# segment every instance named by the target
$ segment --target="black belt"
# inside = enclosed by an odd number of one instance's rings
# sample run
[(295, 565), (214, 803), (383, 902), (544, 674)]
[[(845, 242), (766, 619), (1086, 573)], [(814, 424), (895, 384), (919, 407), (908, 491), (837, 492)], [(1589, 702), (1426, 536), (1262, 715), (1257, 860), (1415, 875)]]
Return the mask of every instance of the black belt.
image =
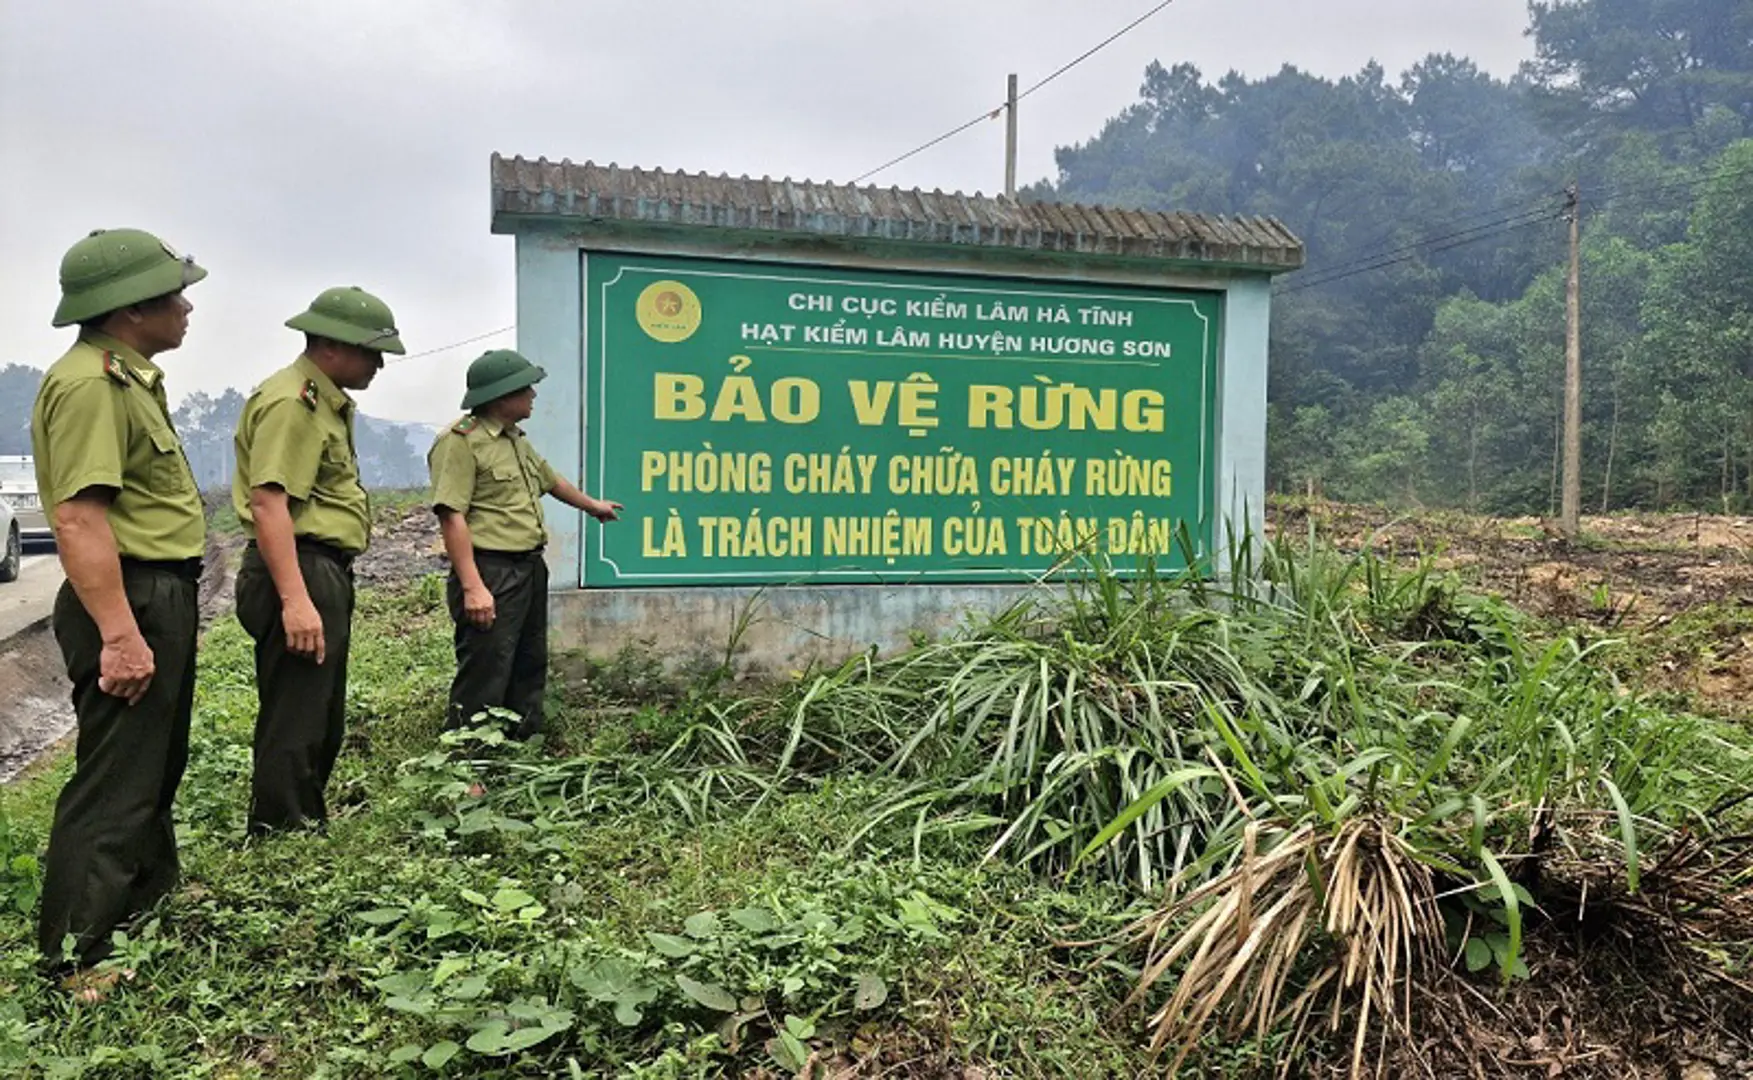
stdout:
[(120, 563), (124, 571), (132, 569), (150, 572), (171, 574), (186, 581), (198, 583), (202, 575), (203, 559), (199, 557), (170, 560), (152, 560), (121, 556)]
[[(336, 563), (345, 570), (350, 570), (357, 556), (327, 542), (305, 537), (297, 537), (294, 542), (298, 551), (311, 553)], [(247, 542), (246, 549), (259, 552), (259, 547), (255, 539)]]
[(491, 560), (496, 559), (500, 560), (521, 562), (541, 558), (545, 549), (545, 544), (529, 550), (515, 552), (476, 548), (472, 550), (477, 559), (485, 558)]
[(298, 537), (295, 542), (298, 550), (312, 553), (339, 564), (343, 569), (351, 569), (352, 565), (357, 557), (357, 553), (348, 552), (330, 543), (306, 537)]

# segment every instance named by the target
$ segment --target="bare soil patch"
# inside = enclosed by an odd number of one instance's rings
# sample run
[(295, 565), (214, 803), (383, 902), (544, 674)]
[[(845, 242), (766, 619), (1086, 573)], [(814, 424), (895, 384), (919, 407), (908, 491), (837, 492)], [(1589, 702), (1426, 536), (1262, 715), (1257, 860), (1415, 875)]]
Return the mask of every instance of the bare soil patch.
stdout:
[[(1563, 623), (1586, 624), (1620, 635), (1656, 651), (1657, 659), (1638, 673), (1646, 687), (1689, 694), (1710, 711), (1737, 718), (1753, 718), (1753, 518), (1689, 514), (1584, 517), (1581, 540), (1565, 541), (1551, 521), (1533, 517), (1500, 519), (1445, 512), (1406, 516), (1378, 508), (1326, 503), (1274, 506), (1268, 532), (1294, 538), (1310, 531), (1346, 552), (1369, 550), (1403, 560), (1429, 556), (1439, 569), (1452, 570), (1481, 590), (1497, 594), (1531, 614)], [(1675, 626), (1697, 621), (1706, 608), (1713, 614), (1708, 622), (1676, 637)]]
[(433, 572), (445, 572), (448, 568), (436, 517), (429, 506), (420, 505), (403, 510), (387, 520), (381, 515), (374, 526), (368, 550), (354, 563), (355, 579), (361, 587), (400, 584)]
[[(0, 783), (9, 783), (40, 758), (46, 758), (63, 742), (70, 743), (76, 725), (64, 663), (50, 626), (46, 622), (0, 643)], [(243, 544), (242, 535), (210, 532), (197, 596), (202, 631), (232, 609), (232, 585)]]
[(75, 727), (69, 689), (58, 645), (47, 625), (40, 625), (0, 643), (0, 783), (10, 782), (45, 750), (68, 735)]
[(1370, 549), (1398, 556), (1433, 555), (1441, 567), (1471, 571), (1478, 584), (1537, 614), (1560, 618), (1626, 616), (1653, 619), (1704, 603), (1753, 597), (1753, 519), (1697, 515), (1584, 517), (1580, 541), (1565, 541), (1552, 522), (1538, 518), (1489, 518), (1447, 512), (1404, 516), (1380, 508), (1324, 503), (1276, 506), (1268, 522), (1269, 534), (1300, 536), (1312, 525), (1317, 535), (1346, 551)]

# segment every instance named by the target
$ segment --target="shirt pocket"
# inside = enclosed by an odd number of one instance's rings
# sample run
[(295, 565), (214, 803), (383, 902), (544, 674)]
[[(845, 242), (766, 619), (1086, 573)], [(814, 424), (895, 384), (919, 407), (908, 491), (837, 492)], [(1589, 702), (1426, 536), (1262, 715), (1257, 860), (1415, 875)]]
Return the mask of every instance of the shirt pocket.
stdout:
[(148, 435), (154, 451), (148, 474), (150, 486), (156, 493), (185, 493), (193, 488), (193, 479), (183, 454), (180, 442), (175, 433), (170, 428), (154, 428), (149, 430)]
[(479, 502), (497, 509), (509, 511), (520, 507), (523, 500), (523, 490), (521, 480), (515, 463), (498, 462), (483, 467), (477, 479), (477, 493)]
[(356, 480), (356, 468), (348, 444), (343, 439), (330, 439), (325, 442), (321, 454), (318, 473), (318, 486), (332, 490)]

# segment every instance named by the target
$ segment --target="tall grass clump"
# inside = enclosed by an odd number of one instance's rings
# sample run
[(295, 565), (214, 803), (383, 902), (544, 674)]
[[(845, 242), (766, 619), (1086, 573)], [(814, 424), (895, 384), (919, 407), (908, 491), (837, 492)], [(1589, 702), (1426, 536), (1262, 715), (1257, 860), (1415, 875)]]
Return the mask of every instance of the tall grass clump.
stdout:
[(1370, 551), (1343, 555), (1308, 537), (1232, 548), (1227, 578), (1118, 572), (1091, 561), (1056, 594), (1023, 602), (964, 633), (889, 657), (861, 656), (771, 697), (712, 708), (672, 749), (678, 760), (761, 773), (764, 790), (840, 776), (888, 777), (857, 837), (904, 824), (916, 846), (977, 836), (988, 858), (1003, 858), (1048, 875), (1093, 874), (1160, 899), (1161, 909), (1136, 927), (1147, 949), (1138, 994), (1173, 985), (1153, 1020), (1155, 1044), (1188, 1051), (1215, 1017), (1235, 1030), (1290, 1024), (1301, 1037), (1321, 1015), (1332, 1030), (1352, 1020), (1352, 1071), (1363, 1069), (1368, 1035), (1407, 1031), (1407, 975), (1450, 966), (1457, 957), (1514, 978), (1542, 859), (1555, 852), (1615, 860), (1626, 888), (1635, 892), (1647, 851), (1680, 829), (1707, 834), (1720, 825), (1714, 809), (1753, 789), (1753, 753), (1743, 732), (1694, 716), (1662, 712), (1619, 683), (1601, 656), (1615, 644), (1545, 630), (1497, 599), (1469, 594), (1424, 558), (1405, 566)]
[(672, 711), (664, 749), (637, 764), (586, 756), (504, 772), (480, 813), (537, 811), (558, 828), (631, 799), (669, 803), (690, 823), (818, 786), (857, 792), (866, 809), (846, 845), (911, 843), (914, 854), (973, 851), (1059, 881), (1093, 880), (1128, 891), (1150, 911), (1114, 942), (1137, 959), (1134, 1003), (1150, 1005), (1148, 1045), (1180, 1062), (1215, 1036), (1273, 1038), (1289, 1070), (1309, 1038), (1343, 1050), (1353, 1074), (1396, 1069), (1393, 1052), (1416, 1046), (1413, 986), (1461, 967), (1509, 982), (1528, 973), (1522, 950), (1530, 919), (1541, 918), (1543, 873), (1587, 863), (1595, 896), (1635, 898), (1676, 850), (1746, 822), (1753, 792), (1753, 742), (1742, 729), (1658, 707), (1618, 681), (1605, 655), (1617, 645), (1540, 625), (1499, 600), (1470, 593), (1430, 561), (1338, 552), (1310, 536), (1231, 548), (1225, 576), (1116, 571), (1090, 558), (1054, 585), (952, 637), (886, 656), (864, 654), (761, 695), (700, 691)]
[(682, 756), (772, 770), (770, 782), (873, 773), (901, 781), (873, 811), (871, 822), (906, 820), (922, 841), (942, 831), (986, 834), (989, 851), (1054, 874), (1076, 869), (1130, 882), (1142, 891), (1188, 886), (1223, 867), (1249, 821), (1313, 819), (1333, 825), (1359, 813), (1386, 814), (1446, 854), (1450, 869), (1486, 853), (1487, 843), (1559, 812), (1609, 813), (1643, 828), (1707, 825), (1710, 807), (1753, 777), (1745, 744), (1709, 721), (1654, 709), (1616, 681), (1598, 654), (1614, 645), (1542, 633), (1500, 600), (1468, 594), (1425, 562), (1401, 568), (1368, 551), (1343, 557), (1311, 540), (1232, 551), (1230, 584), (1144, 572), (1126, 578), (1096, 564), (1070, 580), (1062, 593), (1022, 602), (963, 634), (888, 657), (861, 656), (773, 696), (713, 707), (675, 752)]

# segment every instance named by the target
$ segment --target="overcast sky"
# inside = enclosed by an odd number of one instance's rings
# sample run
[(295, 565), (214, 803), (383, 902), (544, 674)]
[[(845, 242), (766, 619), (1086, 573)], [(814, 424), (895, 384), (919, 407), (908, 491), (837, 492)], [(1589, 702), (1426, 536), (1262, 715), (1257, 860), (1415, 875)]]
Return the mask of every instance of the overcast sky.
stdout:
[[(173, 394), (249, 386), (296, 355), (301, 339), (281, 324), (327, 285), (358, 284), (387, 299), (411, 352), (437, 348), (514, 322), (513, 240), (489, 233), (489, 153), (845, 181), (1002, 101), (1007, 71), (1029, 85), (1155, 5), (1153, 0), (523, 0), (519, 2), (448, 0), (0, 0), (0, 361), (45, 366), (64, 350), (72, 332), (49, 328), (61, 253), (94, 227), (142, 226), (196, 257), (212, 275), (188, 293), (196, 308), (187, 344), (165, 359)], [(1134, 98), (1147, 63), (1193, 61), (1212, 79), (1231, 69), (1258, 77), (1288, 62), (1329, 77), (1351, 73), (1373, 58), (1395, 75), (1432, 50), (1456, 52), (1505, 77), (1528, 55), (1524, 0), (1180, 0), (1022, 105), (1018, 183), (1054, 176), (1053, 147), (1086, 140)], [(456, 414), (465, 366), (485, 347), (515, 344), (507, 335), (392, 366), (360, 400), (368, 414), (439, 423)], [(1003, 122), (991, 122), (879, 175), (879, 183), (991, 192), (1002, 185)]]

